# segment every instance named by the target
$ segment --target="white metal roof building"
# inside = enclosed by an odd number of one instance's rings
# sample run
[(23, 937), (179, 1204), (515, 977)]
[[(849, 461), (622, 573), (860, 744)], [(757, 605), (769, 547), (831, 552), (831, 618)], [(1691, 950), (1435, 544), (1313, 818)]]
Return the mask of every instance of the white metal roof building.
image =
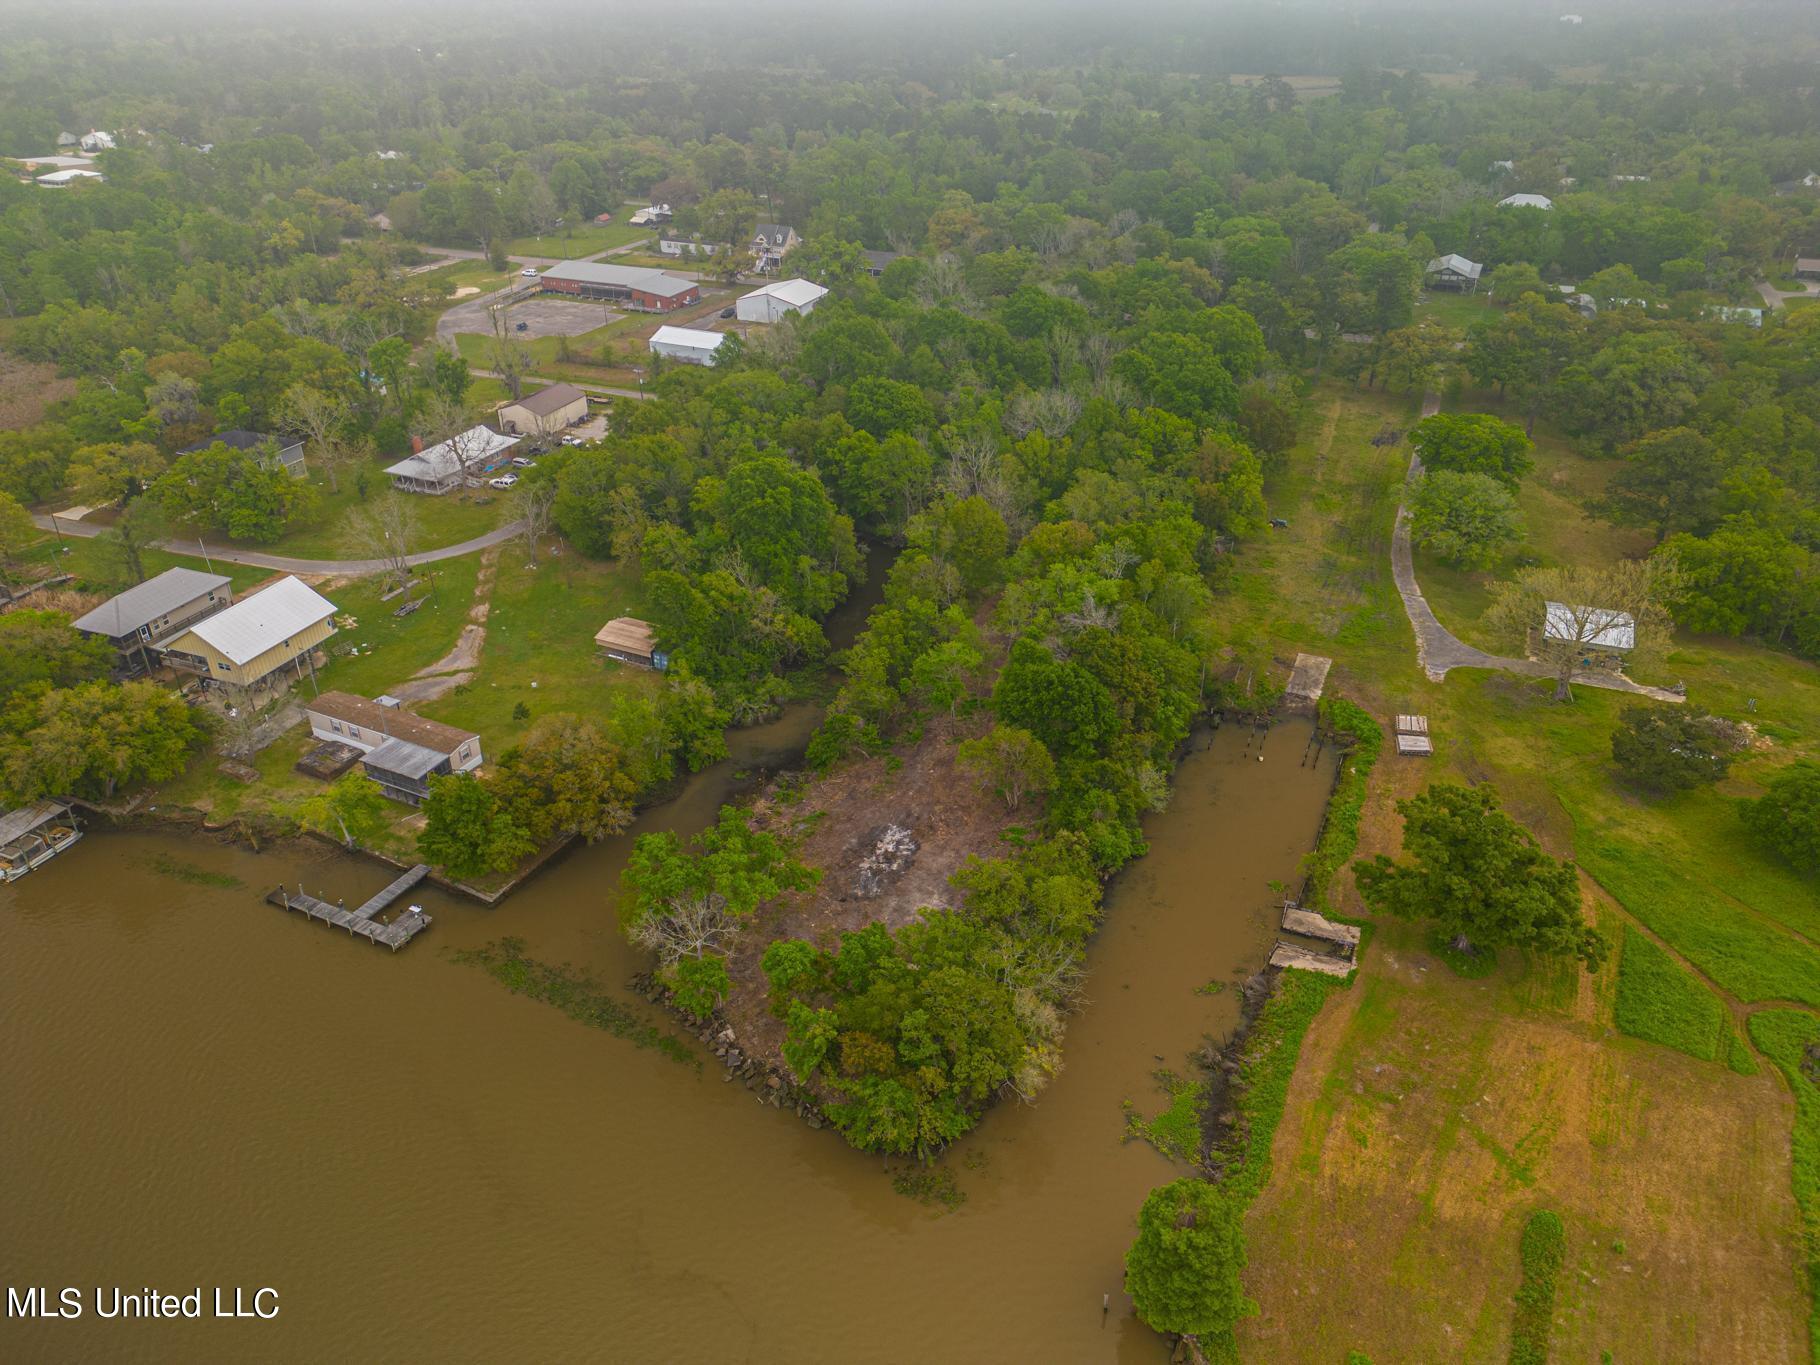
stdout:
[(191, 626), (187, 633), (196, 636), (233, 663), (243, 665), (334, 615), (335, 605), (294, 576), (287, 576), (274, 584)]
[(461, 485), (468, 476), (489, 470), (502, 453), (518, 443), (520, 437), (503, 435), (484, 426), (477, 426), (388, 467), (386, 471), (400, 490), (441, 494)]
[(105, 177), (99, 172), (86, 169), (69, 168), (56, 171), (36, 177), (36, 184), (48, 187), (66, 187), (78, 181), (87, 180), (103, 181)]
[(142, 638), (151, 640), (231, 602), (230, 580), (225, 576), (182, 567), (174, 567), (109, 599), (72, 623), (75, 630), (121, 642)]
[(790, 311), (807, 315), (829, 291), (825, 288), (805, 279), (799, 278), (772, 283), (743, 296), (736, 303), (736, 313), (739, 320), (772, 324)]
[(665, 325), (659, 327), (649, 340), (648, 348), (654, 354), (680, 361), (710, 366), (715, 364), (718, 349), (726, 339), (727, 334)]
[(1624, 651), (1634, 648), (1636, 637), (1635, 619), (1630, 613), (1612, 609), (1571, 605), (1549, 600), (1545, 605), (1544, 635), (1546, 639), (1571, 643), (1593, 648)]
[(614, 265), (592, 261), (564, 261), (544, 269), (536, 284), (543, 291), (574, 295), (578, 297), (625, 303), (646, 311), (666, 311), (700, 301), (699, 284), (654, 268)]
[(1554, 206), (1552, 200), (1546, 196), (1529, 193), (1518, 193), (1506, 197), (1498, 201), (1498, 207), (1525, 207), (1551, 210)]

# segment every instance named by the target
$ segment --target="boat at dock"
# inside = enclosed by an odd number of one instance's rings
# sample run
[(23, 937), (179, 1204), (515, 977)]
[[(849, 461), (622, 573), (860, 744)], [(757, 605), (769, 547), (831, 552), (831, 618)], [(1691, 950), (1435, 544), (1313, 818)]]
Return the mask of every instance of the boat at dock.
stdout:
[(46, 800), (12, 811), (0, 813), (0, 880), (11, 882), (39, 867), (81, 840), (82, 828), (65, 802)]

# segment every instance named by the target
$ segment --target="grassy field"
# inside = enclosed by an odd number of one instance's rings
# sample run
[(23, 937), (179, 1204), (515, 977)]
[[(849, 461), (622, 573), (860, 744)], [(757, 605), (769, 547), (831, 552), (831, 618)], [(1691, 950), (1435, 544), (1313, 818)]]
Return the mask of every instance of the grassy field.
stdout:
[(650, 227), (637, 227), (622, 223), (599, 225), (591, 223), (563, 229), (543, 236), (529, 236), (511, 239), (506, 246), (508, 255), (555, 257), (569, 259), (587, 256), (649, 237), (653, 231)]
[[(25, 563), (75, 575), (72, 587), (79, 591), (114, 594), (131, 584), (119, 559), (99, 541), (66, 535), (60, 538), (48, 532), (22, 558)], [(199, 551), (196, 555), (179, 555), (149, 548), (142, 557), (148, 578), (174, 566), (206, 568)], [(273, 576), (270, 570), (221, 562), (213, 564), (214, 571), (227, 576), (238, 593)]]
[[(584, 562), (570, 552), (544, 557), (536, 570), (529, 567), (523, 545), (515, 542), (486, 553), (434, 565), (423, 607), (402, 619), (392, 614), (397, 602), (381, 603), (377, 579), (330, 580), (319, 585), (340, 610), (343, 627), (328, 647), (330, 662), (319, 672), (318, 685), (370, 697), (390, 690), (446, 659), (467, 627), (485, 622), (474, 675), (447, 695), (411, 709), (482, 734), (484, 750), (495, 757), (516, 743), (540, 716), (562, 711), (607, 718), (624, 700), (657, 687), (657, 675), (602, 661), (592, 639), (600, 624), (637, 606), (632, 584), (615, 566)], [(290, 768), (310, 744), (307, 728), (299, 724), (258, 755), (259, 783), (243, 784), (219, 772), (219, 754), (201, 754), (182, 778), (160, 789), (159, 801), (207, 811), (214, 819), (279, 813), (320, 785)], [(386, 844), (398, 853), (409, 852), (416, 827), (415, 811), (400, 805)], [(305, 701), (313, 690), (306, 680), (290, 699)]]
[(1662, 1044), (1706, 1061), (1722, 1061), (1730, 1052), (1731, 1033), (1726, 1011), (1716, 996), (1676, 963), (1673, 957), (1633, 926), (1625, 925), (1622, 939), (1614, 1011), (1615, 1026), (1629, 1035)]
[[(1334, 656), (1330, 686), (1383, 716), (1408, 709), (1429, 715), (1438, 753), (1429, 761), (1386, 758), (1375, 771), (1362, 823), (1362, 854), (1398, 849), (1396, 801), (1433, 780), (1490, 782), (1511, 814), (1588, 872), (1587, 902), (1607, 936), (1628, 946), (1596, 976), (1506, 953), (1482, 980), (1458, 977), (1430, 950), (1424, 925), (1381, 924), (1355, 990), (1337, 993), (1311, 1029), (1276, 1142), (1273, 1180), (1250, 1214), (1248, 1291), (1264, 1308), (1239, 1334), (1246, 1359), (1333, 1361), (1358, 1348), (1378, 1360), (1506, 1358), (1520, 1267), (1512, 1250), (1536, 1207), (1556, 1209), (1570, 1231), (1552, 1345), (1558, 1359), (1795, 1361), (1809, 1358), (1796, 1270), (1788, 1088), (1771, 1067), (1754, 1074), (1732, 1016), (1758, 1000), (1820, 1004), (1820, 909), (1812, 890), (1746, 839), (1734, 807), (1775, 766), (1805, 751), (1820, 722), (1820, 680), (1812, 666), (1738, 642), (1680, 641), (1663, 665), (1712, 711), (1754, 720), (1764, 738), (1719, 789), (1648, 802), (1616, 783), (1608, 748), (1622, 698), (1584, 688), (1564, 707), (1534, 680), (1460, 670), (1433, 684), (1415, 668), (1413, 639), (1388, 575), (1388, 539), (1408, 447), (1371, 448), (1369, 436), (1413, 421), (1414, 401), (1332, 385), (1314, 391), (1301, 445), (1268, 496), (1290, 527), (1244, 549), (1217, 618), (1264, 637), (1283, 670), (1298, 648)], [(1539, 557), (1561, 561), (1623, 553), (1637, 543), (1584, 513), (1609, 471), (1544, 432), (1525, 503)], [(1424, 588), (1445, 623), (1472, 639), (1490, 580), (1419, 564)], [(1365, 913), (1346, 873), (1333, 886), (1342, 914)], [(1669, 1046), (1621, 1035), (1624, 1024)]]
[(460, 259), (412, 277), (421, 286), (433, 291), (439, 288), (445, 298), (452, 298), (456, 291), (463, 288), (474, 288), (484, 293), (500, 288), (513, 280), (517, 274), (516, 268), (504, 272), (496, 271), (484, 260)]
[[(351, 537), (346, 514), (390, 485), (382, 469), (395, 460), (376, 456), (367, 464), (364, 494), (352, 468), (341, 471), (339, 491), (331, 491), (325, 482), (317, 482), (322, 500), (320, 510), (307, 524), (298, 525), (273, 542), (245, 547), (267, 553), (313, 559), (348, 559), (372, 557), (370, 549)], [(490, 532), (512, 516), (513, 491), (488, 489), (463, 490), (441, 496), (411, 495), (418, 526), (415, 549), (427, 550), (458, 543)]]
[(1416, 308), (1417, 322), (1433, 322), (1464, 331), (1495, 316), (1498, 311), (1491, 300), (1484, 281), (1476, 293), (1463, 293), (1438, 289), (1426, 290)]

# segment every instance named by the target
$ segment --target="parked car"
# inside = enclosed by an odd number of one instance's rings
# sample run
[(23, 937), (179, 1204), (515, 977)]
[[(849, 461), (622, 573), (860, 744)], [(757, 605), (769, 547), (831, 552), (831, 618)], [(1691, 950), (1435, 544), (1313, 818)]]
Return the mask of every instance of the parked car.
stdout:
[(520, 468), (531, 468), (535, 466), (535, 460), (525, 456), (513, 456), (509, 462), (514, 466)]
[(512, 473), (508, 473), (493, 478), (488, 481), (490, 486), (497, 489), (510, 489), (519, 481), (518, 476)]
[(525, 321), (520, 321), (515, 324), (515, 330), (519, 332), (524, 332), (528, 330), (528, 325)]
[(520, 271), (522, 277), (536, 278), (539, 273), (536, 267), (526, 267)]
[(720, 312), (719, 317), (723, 319), (730, 319), (736, 316), (736, 307), (727, 307)]

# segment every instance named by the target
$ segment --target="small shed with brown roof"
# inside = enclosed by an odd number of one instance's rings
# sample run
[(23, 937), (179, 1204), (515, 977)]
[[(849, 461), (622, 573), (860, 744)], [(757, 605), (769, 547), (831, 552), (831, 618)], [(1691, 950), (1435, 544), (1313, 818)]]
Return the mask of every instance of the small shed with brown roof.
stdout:
[(648, 622), (632, 617), (619, 617), (609, 622), (596, 633), (595, 641), (610, 658), (648, 668), (663, 669), (667, 663), (667, 657), (656, 648), (655, 629)]

